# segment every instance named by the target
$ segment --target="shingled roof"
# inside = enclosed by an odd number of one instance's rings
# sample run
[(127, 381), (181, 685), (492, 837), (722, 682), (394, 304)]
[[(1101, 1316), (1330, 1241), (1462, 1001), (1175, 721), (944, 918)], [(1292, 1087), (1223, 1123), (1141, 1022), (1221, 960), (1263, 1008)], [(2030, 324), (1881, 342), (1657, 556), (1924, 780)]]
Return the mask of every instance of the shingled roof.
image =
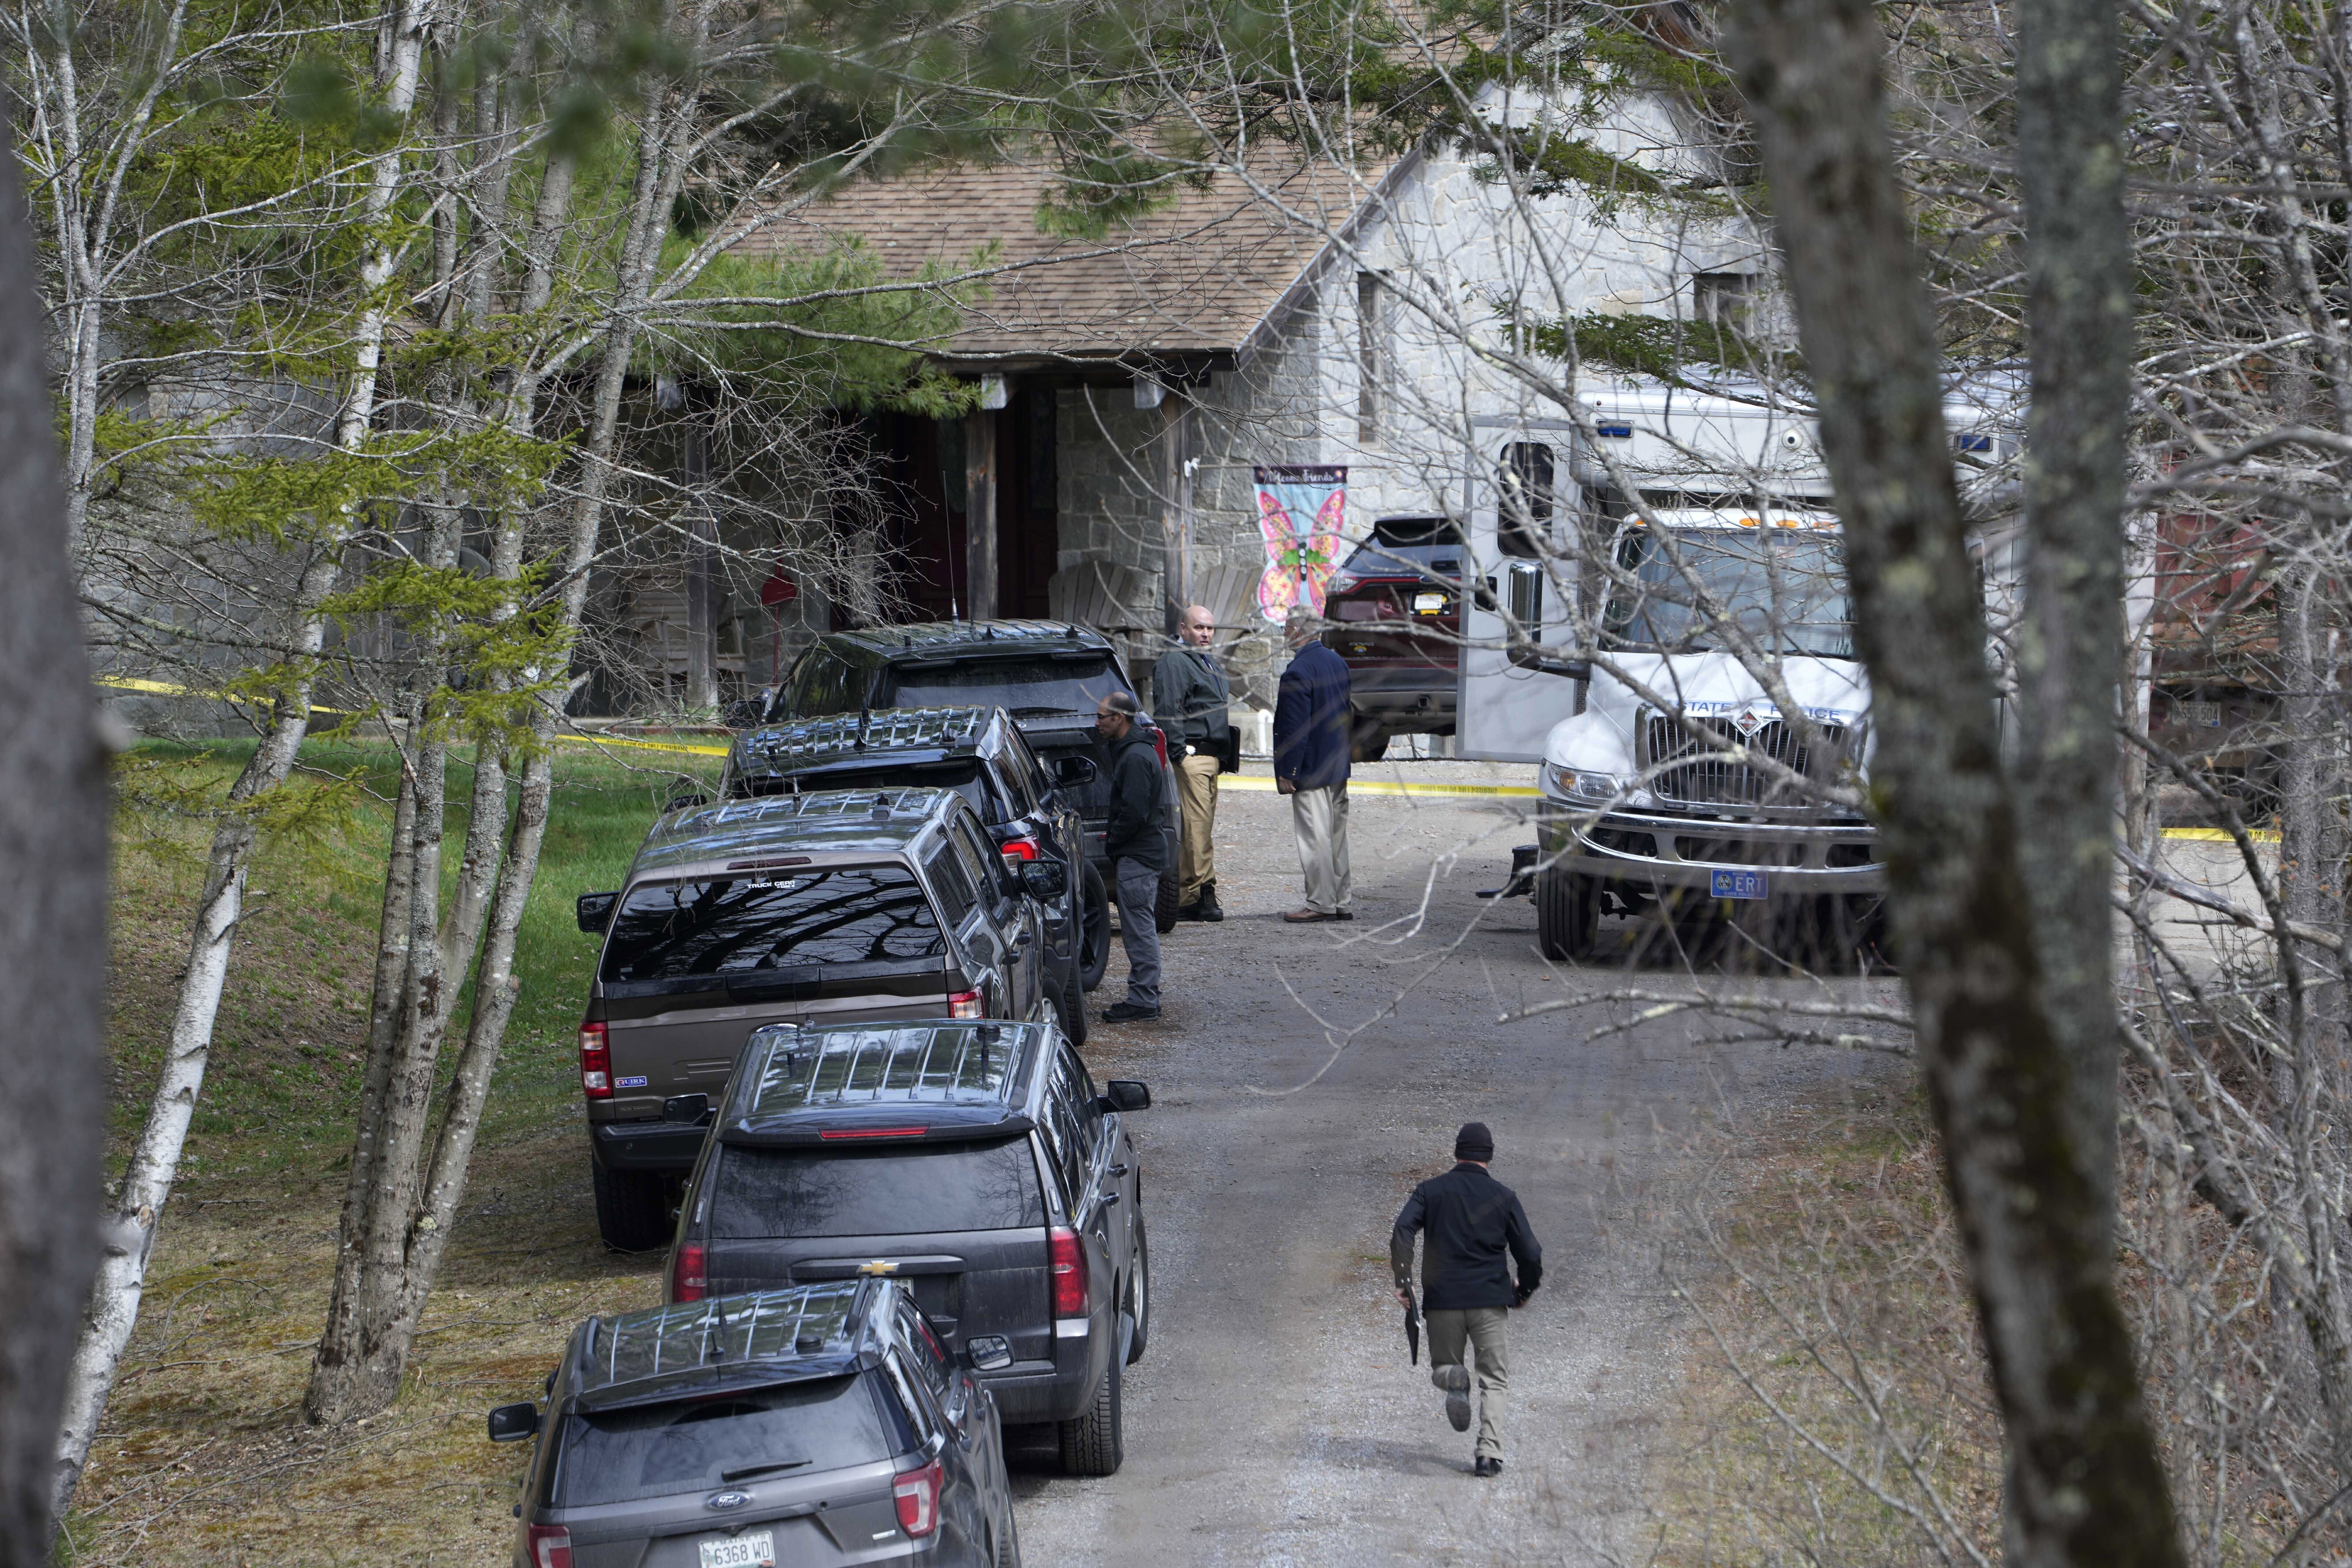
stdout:
[(1171, 203), (1093, 239), (1041, 232), (1036, 217), (1058, 177), (1047, 165), (1018, 164), (930, 170), (848, 188), (829, 201), (763, 227), (735, 247), (739, 255), (820, 251), (855, 235), (880, 255), (891, 278), (912, 277), (929, 261), (956, 269), (993, 241), (1001, 271), (966, 312), (963, 328), (933, 353), (957, 368), (1041, 368), (1070, 361), (1231, 364), (1246, 354), (1278, 321), (1286, 300), (1305, 283), (1333, 233), (1349, 227), (1397, 166), (1384, 163), (1351, 177), (1327, 163), (1296, 161), (1257, 181), (1265, 196), (1235, 173), (1219, 173), (1203, 190), (1181, 185)]

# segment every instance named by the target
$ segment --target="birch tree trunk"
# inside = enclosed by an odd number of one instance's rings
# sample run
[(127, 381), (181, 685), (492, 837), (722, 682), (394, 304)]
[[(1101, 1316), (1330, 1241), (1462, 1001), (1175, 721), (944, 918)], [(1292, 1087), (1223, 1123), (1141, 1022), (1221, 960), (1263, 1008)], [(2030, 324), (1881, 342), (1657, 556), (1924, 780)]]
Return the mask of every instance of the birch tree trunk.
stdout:
[[(1871, 677), (1876, 743), (1871, 784), (1923, 1068), (2010, 1452), (2011, 1560), (2021, 1564), (2173, 1564), (2183, 1561), (2163, 1471), (2143, 1407), (2130, 1335), (2115, 1293), (2106, 1196), (2080, 1122), (2087, 1095), (2042, 961), (2034, 906), (2021, 863), (2020, 811), (2002, 770), (1981, 613), (1942, 415), (1939, 353), (1884, 123), (1879, 19), (1867, 0), (1748, 0), (1731, 46), (1759, 132), (1805, 355), (1820, 393), (1822, 434), (1845, 531), (1860, 649)], [(2103, 218), (2089, 214), (2071, 261), (2066, 238), (2037, 266), (2078, 268), (2076, 299), (2037, 282), (2038, 314), (2079, 335), (2036, 355), (2036, 374), (2104, 351), (2107, 330), (2073, 312), (2106, 310)], [(2098, 422), (2110, 416), (2095, 410), (2052, 471), (2069, 478), (2042, 495), (2058, 524), (2036, 535), (2037, 552), (2073, 549), (2103, 494)], [(2056, 164), (2036, 189), (2096, 193), (2095, 127), (2078, 126), (2027, 154)], [(2058, 91), (2065, 50), (2097, 47), (2056, 12), (2042, 18), (2040, 46), (2056, 53), (2020, 75)], [(2097, 577), (2095, 563), (2044, 560), (2044, 590), (2063, 597)], [(2054, 677), (2054, 710), (2068, 715), (2092, 679), (2079, 669)], [(2095, 370), (2083, 392), (2095, 399), (2105, 383)]]
[(0, 911), (0, 978), (16, 1013), (0, 1043), (0, 1068), (11, 1088), (0, 1109), (0, 1564), (46, 1564), (52, 1539), (54, 1436), (78, 1310), (89, 1289), (96, 1250), (92, 1222), (101, 1202), (107, 880), (106, 763), (84, 655), (37, 309), (38, 289), (13, 135), (0, 130), (0, 708), (9, 718), (0, 740), (0, 876), (10, 893)]
[[(100, 1277), (90, 1294), (67, 1378), (69, 1394), (55, 1441), (52, 1508), (61, 1519), (79, 1484), (89, 1446), (138, 1316), (146, 1268), (208, 1063), (209, 1048), (238, 922), (255, 830), (251, 809), (257, 799), (284, 784), (307, 734), (314, 664), (325, 643), (324, 605), (336, 585), (352, 519), (331, 523), (313, 544), (290, 613), (287, 675), (262, 742), (232, 789), (230, 805), (215, 832), (163, 1069), (105, 1234)], [(373, 423), (386, 317), (382, 296), (398, 259), (388, 238), (368, 247), (358, 272), (362, 305), (354, 358), (334, 427), (337, 447), (357, 452)], [(403, 0), (393, 14), (381, 73), (383, 109), (404, 121), (415, 105), (427, 6)], [(398, 139), (372, 163), (358, 216), (365, 228), (379, 228), (397, 193), (405, 144)]]

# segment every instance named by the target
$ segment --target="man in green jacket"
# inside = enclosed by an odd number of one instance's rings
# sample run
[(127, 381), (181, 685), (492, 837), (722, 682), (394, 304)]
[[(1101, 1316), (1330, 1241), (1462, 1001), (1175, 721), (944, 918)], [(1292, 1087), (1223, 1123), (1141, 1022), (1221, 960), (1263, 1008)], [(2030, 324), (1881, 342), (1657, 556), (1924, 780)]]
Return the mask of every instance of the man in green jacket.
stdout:
[(1179, 918), (1213, 921), (1223, 918), (1214, 887), (1213, 831), (1221, 763), (1214, 751), (1225, 740), (1230, 690), (1227, 676), (1211, 648), (1216, 630), (1208, 608), (1194, 604), (1184, 612), (1179, 644), (1161, 656), (1154, 667), (1152, 695), (1154, 715), (1168, 738), (1180, 801), (1181, 830), (1179, 856)]

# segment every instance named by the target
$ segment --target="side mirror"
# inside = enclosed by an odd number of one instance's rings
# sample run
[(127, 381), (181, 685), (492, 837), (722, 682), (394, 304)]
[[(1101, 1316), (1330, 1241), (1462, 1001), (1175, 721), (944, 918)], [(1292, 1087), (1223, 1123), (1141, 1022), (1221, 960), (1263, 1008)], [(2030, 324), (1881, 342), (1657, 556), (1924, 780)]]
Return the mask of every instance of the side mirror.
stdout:
[(499, 1405), (488, 1413), (488, 1435), (490, 1441), (502, 1443), (525, 1440), (536, 1435), (540, 1428), (541, 1417), (539, 1408), (530, 1401)]
[(975, 1336), (968, 1342), (965, 1352), (970, 1364), (977, 1371), (994, 1371), (1012, 1365), (1013, 1359), (1008, 1340), (1000, 1336)]
[(1514, 667), (1579, 680), (1589, 680), (1591, 676), (1590, 659), (1555, 658), (1549, 650), (1539, 647), (1514, 647), (1507, 658)]
[(1059, 787), (1069, 788), (1081, 787), (1098, 777), (1098, 766), (1091, 757), (1081, 755), (1070, 755), (1058, 759), (1054, 767), (1054, 781)]
[(696, 808), (709, 804), (711, 798), (698, 782), (688, 779), (680, 779), (664, 803), (663, 811), (665, 815), (681, 810)]
[(577, 924), (582, 931), (593, 934), (601, 933), (608, 929), (619, 895), (617, 891), (585, 892), (578, 896), (575, 906)]
[(1148, 1085), (1139, 1080), (1108, 1080), (1097, 1100), (1098, 1107), (1107, 1111), (1131, 1112), (1149, 1109), (1152, 1103)]
[(667, 1098), (664, 1102), (663, 1120), (666, 1123), (698, 1124), (710, 1109), (708, 1094), (695, 1093)]
[(1037, 859), (1020, 862), (1019, 870), (1023, 887), (1031, 897), (1040, 901), (1050, 902), (1066, 897), (1069, 886), (1067, 867), (1057, 859)]

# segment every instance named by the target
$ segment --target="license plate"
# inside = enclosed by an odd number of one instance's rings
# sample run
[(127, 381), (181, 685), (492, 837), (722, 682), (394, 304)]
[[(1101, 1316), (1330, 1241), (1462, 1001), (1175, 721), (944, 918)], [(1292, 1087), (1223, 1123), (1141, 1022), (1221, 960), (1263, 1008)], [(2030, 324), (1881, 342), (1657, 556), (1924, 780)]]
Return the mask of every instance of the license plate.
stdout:
[(1766, 900), (1769, 896), (1769, 875), (1761, 870), (1730, 869), (1710, 869), (1710, 893), (1714, 898), (1727, 900)]
[(1447, 595), (1443, 593), (1421, 593), (1414, 595), (1412, 605), (1413, 612), (1418, 615), (1436, 615), (1444, 613), (1447, 605)]
[(706, 1540), (700, 1542), (700, 1568), (776, 1568), (772, 1531), (764, 1530), (730, 1537)]

